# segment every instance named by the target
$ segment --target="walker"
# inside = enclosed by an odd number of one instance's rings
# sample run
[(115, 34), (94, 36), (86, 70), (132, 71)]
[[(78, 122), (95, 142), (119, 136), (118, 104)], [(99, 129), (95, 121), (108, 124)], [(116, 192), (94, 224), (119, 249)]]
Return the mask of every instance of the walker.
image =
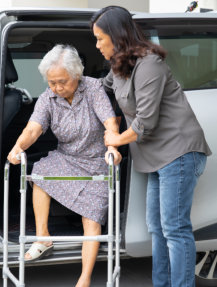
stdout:
[[(8, 287), (8, 278), (18, 287), (25, 287), (25, 263), (24, 259), (25, 249), (25, 243), (37, 241), (71, 241), (76, 242), (91, 241), (108, 242), (107, 274), (107, 287), (112, 287), (114, 286), (119, 287), (120, 271), (120, 171), (119, 166), (114, 166), (113, 154), (109, 154), (108, 175), (84, 176), (53, 176), (31, 175), (26, 175), (27, 165), (27, 159), (26, 155), (23, 151), (21, 154), (21, 167), (20, 188), (21, 198), (20, 221), (19, 250), (19, 278), (15, 277), (10, 270), (8, 264), (8, 227), (9, 193), (9, 171), (10, 165), (9, 161), (6, 161), (4, 169), (4, 222), (3, 245), (3, 287)], [(72, 181), (76, 180), (83, 181), (107, 181), (108, 183), (109, 200), (108, 215), (108, 234), (95, 236), (38, 236), (30, 236), (26, 235), (26, 199), (27, 181), (30, 181), (34, 179), (41, 180), (63, 180)], [(115, 235), (114, 232), (113, 222), (114, 206), (114, 192), (115, 194)], [(113, 254), (113, 247), (115, 244), (115, 254)], [(115, 266), (113, 266), (113, 261), (115, 261)]]

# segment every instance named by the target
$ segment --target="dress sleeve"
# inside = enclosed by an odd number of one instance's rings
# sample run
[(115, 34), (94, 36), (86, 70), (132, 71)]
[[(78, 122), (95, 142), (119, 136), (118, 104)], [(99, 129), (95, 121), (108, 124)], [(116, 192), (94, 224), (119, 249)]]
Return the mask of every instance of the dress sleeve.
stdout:
[(29, 120), (29, 121), (33, 121), (38, 123), (42, 126), (43, 134), (45, 133), (48, 128), (50, 124), (50, 120), (51, 118), (50, 113), (50, 109), (49, 98), (46, 92), (39, 96), (39, 97), (35, 105), (34, 110)]
[(138, 134), (137, 142), (142, 142), (145, 140), (146, 136), (150, 135), (157, 125), (159, 117), (160, 107), (161, 102), (167, 78), (166, 66), (161, 58), (156, 56), (151, 56), (146, 60), (142, 60), (138, 65), (135, 72), (134, 76), (134, 80), (136, 104), (136, 116), (131, 125), (132, 129)]
[(115, 113), (113, 109), (110, 101), (106, 93), (100, 80), (97, 80), (96, 85), (95, 83), (94, 95), (92, 95), (93, 107), (94, 111), (101, 122), (102, 123), (103, 123), (108, 119), (112, 117), (116, 117)]

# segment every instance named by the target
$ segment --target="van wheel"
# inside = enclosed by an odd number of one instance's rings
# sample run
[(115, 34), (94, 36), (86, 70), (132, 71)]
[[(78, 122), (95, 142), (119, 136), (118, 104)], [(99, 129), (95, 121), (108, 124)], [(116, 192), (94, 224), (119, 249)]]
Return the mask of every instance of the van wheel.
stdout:
[(196, 281), (197, 283), (201, 285), (198, 286), (210, 287), (208, 286), (217, 286), (217, 251), (207, 251), (205, 252), (201, 252), (197, 253), (196, 270), (195, 269)]

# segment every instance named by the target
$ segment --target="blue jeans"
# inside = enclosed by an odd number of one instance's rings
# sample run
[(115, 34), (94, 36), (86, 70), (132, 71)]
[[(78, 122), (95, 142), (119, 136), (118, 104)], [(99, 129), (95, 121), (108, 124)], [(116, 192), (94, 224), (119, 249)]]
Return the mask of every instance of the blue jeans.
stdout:
[(206, 154), (195, 152), (185, 154), (159, 170), (148, 175), (147, 200), (147, 223), (149, 232), (152, 234), (152, 251), (153, 261), (152, 278), (154, 287), (195, 287), (195, 269), (196, 251), (190, 216), (194, 189), (198, 179), (204, 170), (206, 162)]

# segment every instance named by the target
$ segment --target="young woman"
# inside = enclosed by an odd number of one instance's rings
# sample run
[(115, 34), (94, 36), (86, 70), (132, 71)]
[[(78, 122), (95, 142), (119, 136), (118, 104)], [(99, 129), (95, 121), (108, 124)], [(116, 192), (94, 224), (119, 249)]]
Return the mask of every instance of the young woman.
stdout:
[(129, 143), (135, 169), (140, 172), (148, 173), (147, 200), (147, 223), (149, 231), (152, 235), (153, 273), (153, 287), (195, 287), (194, 275), (195, 265), (195, 245), (190, 217), (194, 189), (199, 177), (204, 171), (207, 155), (211, 154), (202, 130), (179, 84), (173, 77), (170, 70), (165, 61), (166, 54), (163, 48), (148, 41), (134, 22), (130, 14), (126, 9), (116, 6), (109, 6), (97, 12), (92, 19), (92, 28), (97, 41), (96, 46), (105, 58), (110, 61), (111, 71), (103, 80), (105, 89), (113, 91), (120, 107), (125, 115), (128, 129), (122, 133), (107, 130), (104, 137), (106, 145), (120, 146)]

